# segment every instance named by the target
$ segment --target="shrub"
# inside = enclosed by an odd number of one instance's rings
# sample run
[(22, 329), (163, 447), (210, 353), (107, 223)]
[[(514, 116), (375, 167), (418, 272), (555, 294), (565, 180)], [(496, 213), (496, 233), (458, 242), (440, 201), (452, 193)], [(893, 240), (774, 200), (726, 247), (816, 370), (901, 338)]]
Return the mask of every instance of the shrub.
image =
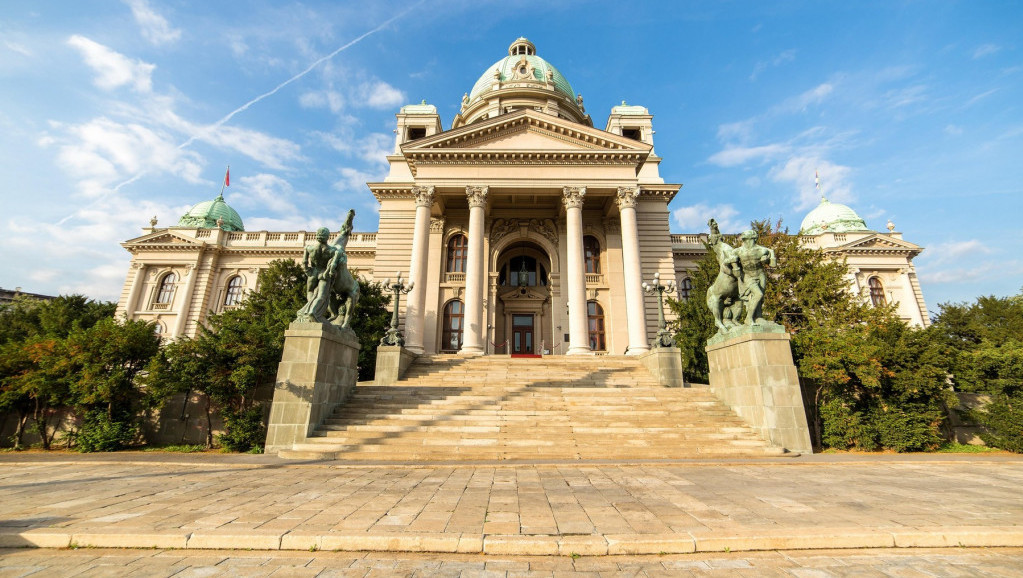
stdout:
[(245, 452), (258, 447), (262, 447), (266, 437), (266, 428), (263, 422), (263, 409), (259, 406), (254, 406), (236, 411), (223, 411), (222, 415), (224, 419), (225, 432), (217, 436), (218, 441), (225, 449), (235, 452)]

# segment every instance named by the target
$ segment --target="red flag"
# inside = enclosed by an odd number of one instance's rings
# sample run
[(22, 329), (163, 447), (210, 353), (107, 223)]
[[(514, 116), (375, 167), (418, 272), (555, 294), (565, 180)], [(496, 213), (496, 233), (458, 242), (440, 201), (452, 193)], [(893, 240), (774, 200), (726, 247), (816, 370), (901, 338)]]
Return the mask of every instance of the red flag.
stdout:
[(224, 183), (225, 187), (230, 186), (230, 179), (229, 166), (226, 171)]

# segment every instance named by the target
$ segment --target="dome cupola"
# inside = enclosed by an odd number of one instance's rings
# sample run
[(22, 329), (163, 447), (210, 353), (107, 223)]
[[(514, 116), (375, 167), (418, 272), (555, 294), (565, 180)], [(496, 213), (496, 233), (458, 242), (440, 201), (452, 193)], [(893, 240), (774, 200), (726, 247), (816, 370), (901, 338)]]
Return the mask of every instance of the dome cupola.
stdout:
[(487, 68), (463, 99), (460, 113), (453, 123), (453, 128), (502, 114), (525, 108), (536, 110), (592, 126), (591, 122), (582, 105), (582, 97), (576, 94), (568, 81), (558, 69), (537, 54), (535, 44), (521, 36), (508, 47), (508, 55)]
[(212, 229), (220, 228), (226, 231), (244, 231), (242, 219), (236, 211), (226, 203), (221, 192), (214, 200), (201, 202), (195, 205), (184, 215), (179, 219), (178, 226), (182, 227)]
[(806, 215), (800, 226), (800, 235), (817, 235), (827, 232), (834, 233), (857, 232), (869, 232), (865, 222), (852, 208), (840, 203), (832, 203), (826, 198), (822, 198), (821, 203)]

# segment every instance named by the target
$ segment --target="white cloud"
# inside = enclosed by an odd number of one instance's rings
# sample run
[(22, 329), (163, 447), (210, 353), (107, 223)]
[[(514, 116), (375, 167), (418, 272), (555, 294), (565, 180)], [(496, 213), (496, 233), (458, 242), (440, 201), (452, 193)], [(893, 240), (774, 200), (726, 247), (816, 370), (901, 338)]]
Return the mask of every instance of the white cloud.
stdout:
[(797, 112), (804, 111), (811, 106), (820, 104), (831, 95), (832, 95), (835, 89), (835, 85), (830, 82), (825, 82), (814, 87), (796, 96), (783, 101), (777, 108), (776, 112)]
[(105, 193), (109, 185), (119, 178), (144, 172), (169, 173), (194, 183), (201, 182), (201, 159), (197, 153), (179, 149), (171, 135), (136, 123), (121, 123), (102, 116), (85, 123), (63, 127), (65, 136), (47, 140), (60, 143), (59, 158), (61, 165), (72, 175), (79, 179), (81, 191), (90, 197)]
[(288, 162), (302, 160), (301, 149), (299, 145), (289, 140), (272, 136), (262, 132), (234, 126), (223, 125), (211, 130), (202, 130), (197, 139), (225, 149), (232, 149), (243, 154), (267, 167), (275, 169), (285, 169)]
[(294, 190), (289, 182), (275, 175), (262, 173), (256, 175), (243, 177), (238, 180), (237, 189), (230, 194), (230, 203), (245, 207), (261, 207), (275, 213), (293, 215), (299, 212), (292, 200), (294, 196)]
[(1000, 51), (1000, 47), (991, 43), (987, 43), (977, 47), (974, 51), (972, 55), (973, 59), (978, 59), (988, 55), (994, 54)]
[(819, 171), (823, 195), (832, 201), (846, 203), (854, 199), (849, 182), (851, 171), (850, 167), (836, 164), (818, 157), (797, 155), (789, 158), (782, 164), (775, 165), (768, 173), (768, 177), (775, 182), (793, 184), (796, 194), (794, 205), (795, 210), (804, 210), (814, 207), (819, 203), (821, 195), (816, 189), (813, 175)]
[(957, 263), (967, 262), (980, 256), (993, 253), (993, 250), (979, 240), (972, 239), (964, 241), (950, 241), (938, 244), (928, 247), (925, 256), (927, 261), (932, 264)]
[(367, 191), (366, 182), (372, 182), (383, 180), (384, 175), (360, 171), (356, 169), (348, 167), (340, 168), (341, 178), (332, 185), (340, 191), (356, 193), (361, 193)]
[(883, 98), (889, 107), (896, 108), (902, 107), (920, 102), (927, 99), (926, 91), (928, 86), (922, 85), (915, 85), (908, 87), (890, 90), (883, 95)]
[(983, 99), (993, 94), (999, 90), (997, 89), (992, 89), (976, 95), (969, 100), (964, 106), (969, 107)]
[(335, 114), (341, 111), (344, 107), (344, 99), (341, 94), (332, 89), (318, 91), (312, 91), (304, 93), (299, 97), (299, 101), (300, 105), (306, 108), (328, 108)]
[(140, 27), (141, 35), (154, 45), (161, 45), (177, 41), (181, 36), (181, 30), (172, 28), (166, 19), (152, 8), (146, 0), (124, 0), (131, 9), (137, 23)]
[(151, 92), (151, 75), (156, 66), (139, 60), (133, 60), (105, 46), (80, 35), (73, 35), (68, 39), (67, 43), (80, 52), (86, 64), (97, 73), (94, 83), (98, 88), (111, 89), (130, 84), (136, 92)]
[(8, 40), (3, 41), (3, 46), (9, 50), (15, 52), (24, 56), (29, 57), (34, 56), (29, 49), (22, 45)]
[(673, 215), (676, 222), (683, 231), (690, 232), (703, 232), (707, 230), (707, 222), (712, 218), (716, 220), (721, 231), (725, 233), (738, 232), (746, 228), (737, 218), (740, 213), (730, 204), (718, 204), (712, 206), (705, 203), (701, 203), (696, 205), (681, 207), (674, 210)]
[(364, 83), (360, 86), (359, 94), (363, 102), (371, 108), (384, 109), (394, 108), (406, 103), (406, 98), (403, 92), (382, 81), (375, 81)]
[(747, 163), (753, 161), (768, 161), (783, 155), (790, 150), (790, 146), (779, 144), (770, 144), (768, 145), (749, 147), (739, 147), (737, 146), (729, 147), (711, 156), (708, 160), (710, 163), (725, 167), (729, 167)]
[(777, 67), (785, 63), (793, 61), (795, 59), (796, 51), (795, 49), (789, 49), (780, 53), (775, 57), (769, 61), (759, 61), (755, 66), (753, 71), (749, 77), (750, 81), (756, 81), (757, 77), (765, 70), (770, 67)]
[(963, 134), (963, 128), (957, 125), (949, 124), (942, 130), (947, 134), (953, 136), (958, 136)]

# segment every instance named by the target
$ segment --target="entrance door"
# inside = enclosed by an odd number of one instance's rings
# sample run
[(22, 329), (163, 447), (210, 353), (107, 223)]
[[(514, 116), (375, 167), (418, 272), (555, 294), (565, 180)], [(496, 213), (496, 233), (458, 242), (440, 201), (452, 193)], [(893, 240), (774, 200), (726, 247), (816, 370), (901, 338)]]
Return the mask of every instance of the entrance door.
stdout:
[(533, 323), (534, 319), (533, 315), (523, 315), (517, 314), (512, 316), (512, 346), (511, 353), (514, 355), (530, 355), (534, 354), (533, 332)]

